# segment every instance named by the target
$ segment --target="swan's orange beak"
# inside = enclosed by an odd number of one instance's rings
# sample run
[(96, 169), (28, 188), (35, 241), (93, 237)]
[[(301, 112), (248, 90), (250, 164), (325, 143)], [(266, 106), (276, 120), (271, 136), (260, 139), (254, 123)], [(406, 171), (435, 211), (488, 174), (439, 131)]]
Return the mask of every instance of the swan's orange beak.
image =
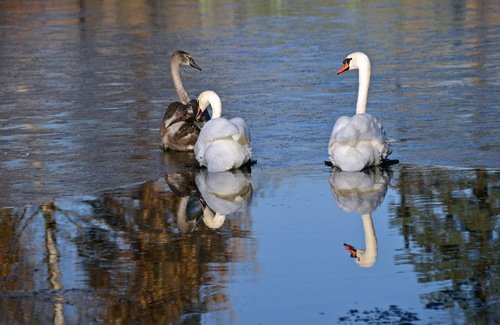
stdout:
[(337, 71), (337, 74), (343, 73), (344, 72), (348, 70), (349, 70), (349, 62), (344, 61), (344, 65)]
[(344, 243), (344, 247), (346, 251), (347, 250), (350, 254), (351, 258), (355, 258), (357, 257), (357, 253), (356, 249), (352, 246), (348, 244)]

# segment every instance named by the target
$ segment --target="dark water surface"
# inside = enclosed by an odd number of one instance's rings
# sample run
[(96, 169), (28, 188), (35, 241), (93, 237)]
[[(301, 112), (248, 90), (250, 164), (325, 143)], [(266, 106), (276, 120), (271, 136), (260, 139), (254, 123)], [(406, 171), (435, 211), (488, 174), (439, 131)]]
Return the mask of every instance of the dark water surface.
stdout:
[[(42, 323), (267, 324), (403, 323), (412, 324), (493, 324), (500, 321), (498, 287), (498, 217), (500, 213), (500, 152), (498, 91), (500, 83), (500, 4), (493, 1), (343, 2), (321, 1), (61, 1), (3, 1), (0, 9), (0, 324)], [(192, 97), (209, 88), (221, 96), (225, 116), (243, 116), (251, 128), (255, 164), (251, 170), (212, 175), (197, 169), (191, 155), (161, 152), (158, 126), (166, 105), (177, 98), (169, 76), (169, 55), (178, 48), (190, 52), (204, 71), (182, 69), (184, 84)], [(337, 116), (354, 114), (357, 88), (357, 73), (335, 74), (345, 56), (354, 51), (364, 51), (372, 59), (372, 80), (367, 109), (382, 121), (393, 144), (393, 156), (401, 164), (360, 173), (341, 173), (324, 166), (329, 136)]]

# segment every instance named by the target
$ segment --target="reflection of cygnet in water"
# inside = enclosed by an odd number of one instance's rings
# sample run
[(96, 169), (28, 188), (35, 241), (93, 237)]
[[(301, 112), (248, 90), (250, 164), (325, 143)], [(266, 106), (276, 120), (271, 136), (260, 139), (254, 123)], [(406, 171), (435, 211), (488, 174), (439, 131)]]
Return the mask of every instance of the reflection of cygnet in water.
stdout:
[(227, 215), (247, 208), (252, 196), (252, 188), (250, 175), (239, 170), (223, 172), (211, 173), (204, 169), (199, 172), (196, 176), (196, 183), (199, 191), (202, 197), (203, 213), (203, 221), (207, 227), (214, 229), (220, 228), (223, 224)]
[(343, 210), (347, 212), (355, 212), (361, 214), (365, 237), (365, 250), (357, 249), (350, 245), (344, 244), (345, 249), (349, 251), (352, 257), (356, 259), (356, 263), (362, 267), (371, 267), (375, 263), (378, 253), (377, 242), (371, 216), (371, 214), (382, 202), (385, 196), (390, 177), (386, 170), (379, 167), (374, 167), (367, 170), (359, 172), (343, 172), (337, 169), (333, 170), (329, 181), (338, 206)]
[(170, 190), (175, 194), (174, 198), (174, 206), (173, 206), (177, 220), (177, 226), (181, 233), (188, 233), (194, 231), (197, 223), (195, 218), (191, 220), (188, 216), (189, 204), (191, 197), (195, 198), (200, 194), (198, 194), (195, 182), (195, 172), (183, 172), (181, 173), (169, 173), (165, 175), (164, 179)]

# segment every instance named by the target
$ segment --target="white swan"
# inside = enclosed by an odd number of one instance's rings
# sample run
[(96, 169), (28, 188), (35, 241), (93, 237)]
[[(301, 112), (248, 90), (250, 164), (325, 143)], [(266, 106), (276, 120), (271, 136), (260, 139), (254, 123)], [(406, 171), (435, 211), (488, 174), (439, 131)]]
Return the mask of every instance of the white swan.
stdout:
[[(162, 120), (160, 132), (164, 150), (169, 149), (179, 151), (192, 151), (200, 131), (195, 120), (195, 111), (197, 104), (196, 100), (189, 100), (189, 97), (182, 83), (180, 76), (180, 66), (190, 66), (201, 71), (201, 69), (195, 62), (193, 58), (189, 53), (182, 51), (175, 51), (171, 57), (171, 74), (174, 85), (180, 101), (173, 102), (167, 108)], [(199, 117), (199, 121), (205, 121), (211, 118), (206, 114)]]
[(195, 181), (202, 198), (203, 221), (208, 228), (215, 229), (220, 228), (223, 224), (227, 216), (236, 212), (248, 209), (249, 200), (251, 200), (253, 191), (250, 177), (248, 173), (244, 173), (240, 170), (215, 173), (210, 173), (205, 170), (201, 170), (196, 176)]
[(343, 116), (338, 119), (335, 124), (329, 141), (328, 150), (330, 160), (333, 165), (338, 167), (344, 171), (360, 171), (367, 167), (379, 165), (383, 162), (391, 152), (390, 146), (386, 140), (384, 129), (378, 120), (366, 112), (366, 107), (370, 78), (371, 68), (369, 59), (364, 53), (356, 52), (349, 54), (343, 62), (343, 67), (336, 72), (338, 74), (351, 69), (359, 69), (359, 85), (356, 111), (356, 115), (351, 117)]
[(197, 115), (204, 113), (209, 105), (212, 107), (212, 118), (202, 128), (194, 148), (195, 157), (201, 166), (206, 166), (209, 172), (217, 172), (230, 170), (240, 167), (249, 161), (251, 157), (250, 138), (249, 131), (246, 122), (240, 118), (234, 118), (229, 120), (221, 117), (222, 111), (222, 105), (219, 97), (214, 91), (203, 91), (198, 98), (198, 111)]
[(378, 253), (378, 246), (371, 214), (382, 202), (385, 196), (390, 179), (390, 175), (386, 171), (379, 167), (374, 167), (360, 172), (346, 172), (337, 170), (333, 170), (329, 182), (338, 206), (343, 210), (347, 212), (355, 212), (360, 214), (362, 219), (365, 239), (365, 249), (358, 249), (348, 244), (344, 243), (344, 247), (350, 254), (352, 258), (356, 258), (356, 263), (362, 267), (372, 267), (376, 261)]

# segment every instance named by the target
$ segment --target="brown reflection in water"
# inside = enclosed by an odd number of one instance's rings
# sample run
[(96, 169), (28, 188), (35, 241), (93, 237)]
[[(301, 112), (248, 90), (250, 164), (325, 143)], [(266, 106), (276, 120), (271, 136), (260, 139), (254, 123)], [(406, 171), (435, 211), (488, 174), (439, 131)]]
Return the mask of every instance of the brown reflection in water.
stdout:
[[(103, 220), (116, 231), (121, 239), (131, 246), (126, 250), (115, 240), (105, 240), (110, 234), (102, 233), (102, 229), (92, 229), (82, 236), (88, 236), (86, 240), (79, 240), (92, 245), (78, 248), (88, 254), (106, 254), (106, 258), (89, 260), (84, 267), (88, 269), (89, 277), (89, 286), (93, 288), (106, 289), (104, 297), (108, 309), (107, 313), (114, 321), (132, 319), (149, 319), (151, 313), (155, 314), (154, 320), (163, 323), (177, 323), (182, 316), (199, 318), (200, 314), (210, 311), (229, 308), (229, 299), (224, 291), (229, 275), (229, 263), (248, 258), (242, 251), (240, 239), (247, 237), (248, 232), (240, 228), (238, 218), (233, 219), (218, 232), (206, 228), (199, 220), (201, 213), (199, 197), (194, 180), (195, 172), (166, 175), (164, 180), (146, 182), (139, 188), (126, 193), (105, 193), (99, 201), (93, 202), (96, 217)], [(119, 291), (124, 294), (118, 302), (114, 296)], [(93, 245), (101, 241), (99, 249)], [(178, 218), (185, 208), (184, 216)], [(125, 204), (124, 198), (131, 200)]]
[[(198, 172), (167, 173), (163, 178), (131, 187), (103, 191), (97, 197), (74, 203), (69, 209), (65, 203), (50, 202), (39, 207), (31, 214), (2, 209), (0, 247), (1, 251), (0, 308), (0, 323), (15, 323), (24, 320), (50, 321), (59, 324), (78, 322), (126, 323), (136, 321), (151, 323), (176, 324), (188, 321), (199, 322), (203, 313), (230, 309), (231, 303), (225, 288), (230, 279), (232, 262), (255, 262), (255, 247), (250, 238), (251, 222), (246, 205), (228, 215), (220, 229), (209, 229), (201, 220), (200, 193), (197, 188), (195, 178)], [(45, 250), (30, 251), (31, 245), (41, 245), (40, 240), (44, 241)], [(45, 277), (38, 271), (40, 267), (47, 272)], [(41, 223), (46, 226), (43, 231), (37, 226)], [(16, 272), (16, 267), (27, 272)], [(66, 269), (69, 264), (76, 270)], [(246, 202), (252, 197), (246, 197), (242, 200)]]
[(64, 313), (64, 299), (61, 293), (60, 293), (63, 288), (61, 270), (59, 264), (59, 256), (60, 256), (57, 245), (57, 224), (55, 219), (55, 215), (57, 208), (51, 201), (42, 205), (40, 209), (43, 215), (45, 228), (45, 239), (46, 259), (48, 271), (48, 278), (51, 292), (53, 293), (53, 324), (60, 325), (65, 324)]
[(26, 208), (17, 210), (15, 209), (6, 208), (0, 210), (0, 311), (1, 323), (18, 323), (24, 320), (36, 320), (32, 316), (30, 312), (33, 306), (32, 302), (28, 300), (5, 299), (6, 294), (12, 292), (17, 292), (34, 288), (35, 284), (35, 278), (33, 274), (37, 267), (31, 258), (30, 249), (30, 243), (33, 237), (28, 234), (21, 235), (19, 230), (23, 228), (26, 221), (32, 219)]
[(397, 257), (399, 263), (412, 264), (420, 283), (438, 282), (443, 283), (440, 290), (421, 295), (428, 309), (452, 309), (457, 306), (462, 309), (467, 319), (466, 323), (495, 323), (495, 305), (498, 283), (497, 279), (498, 269), (498, 232), (497, 225), (500, 212), (500, 173), (483, 169), (471, 170), (450, 170), (433, 167), (425, 168), (410, 166), (402, 166), (395, 186), (400, 194), (399, 206), (393, 207), (396, 218), (392, 219), (392, 226), (399, 229), (405, 240), (405, 251)]

